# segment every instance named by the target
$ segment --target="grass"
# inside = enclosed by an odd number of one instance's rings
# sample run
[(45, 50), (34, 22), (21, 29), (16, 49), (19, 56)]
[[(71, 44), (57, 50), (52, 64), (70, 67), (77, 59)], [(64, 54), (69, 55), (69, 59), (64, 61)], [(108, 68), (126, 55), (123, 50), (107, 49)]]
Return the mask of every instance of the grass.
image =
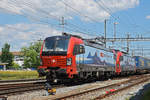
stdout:
[(15, 71), (14, 70), (10, 71), (0, 71), (0, 80), (10, 80), (21, 79), (25, 79), (38, 78), (38, 74), (37, 71), (25, 71), (19, 70)]
[(125, 100), (130, 100), (130, 97), (126, 97), (128, 98), (125, 98)]

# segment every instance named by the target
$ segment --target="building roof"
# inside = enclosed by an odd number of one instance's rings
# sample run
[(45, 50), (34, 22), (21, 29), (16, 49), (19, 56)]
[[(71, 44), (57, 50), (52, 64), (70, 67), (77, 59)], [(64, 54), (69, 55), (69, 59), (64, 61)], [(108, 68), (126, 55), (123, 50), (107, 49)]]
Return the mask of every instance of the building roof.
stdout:
[(7, 65), (9, 63), (0, 63), (0, 65)]
[[(16, 52), (10, 52), (15, 56), (22, 56), (23, 54), (23, 53), (19, 51), (14, 51)], [(3, 52), (0, 52), (0, 56), (2, 53)]]

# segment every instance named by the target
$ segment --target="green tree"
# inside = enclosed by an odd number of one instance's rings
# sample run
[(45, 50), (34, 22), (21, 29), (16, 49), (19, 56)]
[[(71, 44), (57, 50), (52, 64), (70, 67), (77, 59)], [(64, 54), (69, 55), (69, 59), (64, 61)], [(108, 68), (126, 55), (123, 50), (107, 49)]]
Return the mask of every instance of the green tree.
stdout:
[(33, 44), (29, 44), (31, 45), (28, 47), (24, 47), (20, 50), (23, 52), (24, 58), (24, 66), (27, 68), (37, 68), (40, 64), (40, 57), (39, 56), (42, 42), (41, 44), (41, 42), (37, 42)]
[(15, 69), (19, 69), (20, 67), (17, 63), (13, 62), (12, 63), (12, 68)]
[(2, 53), (0, 58), (2, 63), (8, 63), (7, 68), (10, 69), (12, 65), (13, 59), (14, 57), (12, 53), (10, 53), (10, 45), (7, 43), (5, 43), (3, 48), (2, 49)]

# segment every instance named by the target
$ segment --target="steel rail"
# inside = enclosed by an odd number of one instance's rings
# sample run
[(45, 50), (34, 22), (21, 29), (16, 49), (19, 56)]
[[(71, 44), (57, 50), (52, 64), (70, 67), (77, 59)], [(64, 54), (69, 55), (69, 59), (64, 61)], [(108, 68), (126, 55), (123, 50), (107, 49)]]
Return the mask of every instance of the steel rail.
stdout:
[(6, 83), (19, 82), (23, 82), (36, 81), (47, 81), (44, 79), (40, 78), (38, 79), (25, 79), (13, 80), (0, 80), (0, 83)]
[(94, 98), (94, 100), (100, 100), (105, 98), (109, 96), (113, 96), (112, 95), (125, 90), (134, 86), (140, 84), (149, 80), (150, 78), (146, 78), (148, 79), (144, 79), (129, 85), (122, 88), (120, 88), (114, 91), (110, 92), (106, 94), (101, 95), (98, 97)]
[[(84, 91), (82, 91), (77, 93), (69, 94), (68, 92), (68, 95), (66, 95), (59, 97), (54, 97), (50, 99), (55, 100), (65, 100), (66, 99), (79, 97), (85, 95), (85, 97), (88, 93), (95, 92), (105, 90), (111, 89), (112, 88), (121, 86), (122, 84), (126, 84), (125, 85), (131, 82), (132, 83), (133, 82), (134, 84), (134, 80), (136, 82), (138, 78), (139, 80), (139, 77), (141, 78), (140, 79), (144, 78), (148, 78), (150, 76), (146, 75), (148, 76), (144, 75), (143, 76), (136, 77), (132, 78), (131, 78), (128, 80), (121, 82), (109, 85), (102, 87), (91, 89)], [(99, 99), (97, 97), (94, 99)], [(146, 82), (148, 79), (145, 79)]]
[(14, 94), (19, 94), (24, 92), (29, 91), (37, 90), (44, 89), (45, 82), (35, 82), (31, 83), (23, 83), (9, 84), (4, 84), (0, 85), (0, 96), (6, 96)]

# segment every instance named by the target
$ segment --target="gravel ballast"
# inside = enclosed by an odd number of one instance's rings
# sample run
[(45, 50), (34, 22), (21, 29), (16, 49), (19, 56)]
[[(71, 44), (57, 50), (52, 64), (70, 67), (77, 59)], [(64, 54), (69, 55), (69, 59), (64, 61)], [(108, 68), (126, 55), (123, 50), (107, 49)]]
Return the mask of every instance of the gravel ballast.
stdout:
[[(78, 91), (82, 90), (85, 87), (94, 87), (96, 86), (101, 87), (112, 84), (120, 82), (127, 80), (129, 79), (127, 77), (126, 79), (110, 80), (104, 81), (100, 81), (93, 83), (88, 83), (81, 85), (72, 86), (60, 88), (57, 89), (56, 95), (57, 95), (70, 92), (72, 91), (76, 91), (74, 90)], [(143, 86), (149, 83), (150, 83), (150, 81), (146, 82), (131, 88), (121, 92), (113, 96), (111, 96), (103, 100), (126, 100), (131, 97), (137, 94), (139, 90), (143, 88)], [(46, 98), (48, 97), (44, 95), (46, 95), (46, 91), (44, 90), (38, 90), (40, 91), (36, 91), (24, 93), (19, 95), (9, 96), (7, 100), (42, 100), (42, 98)], [(50, 95), (49, 97), (51, 97)], [(86, 88), (85, 89), (86, 91)]]

